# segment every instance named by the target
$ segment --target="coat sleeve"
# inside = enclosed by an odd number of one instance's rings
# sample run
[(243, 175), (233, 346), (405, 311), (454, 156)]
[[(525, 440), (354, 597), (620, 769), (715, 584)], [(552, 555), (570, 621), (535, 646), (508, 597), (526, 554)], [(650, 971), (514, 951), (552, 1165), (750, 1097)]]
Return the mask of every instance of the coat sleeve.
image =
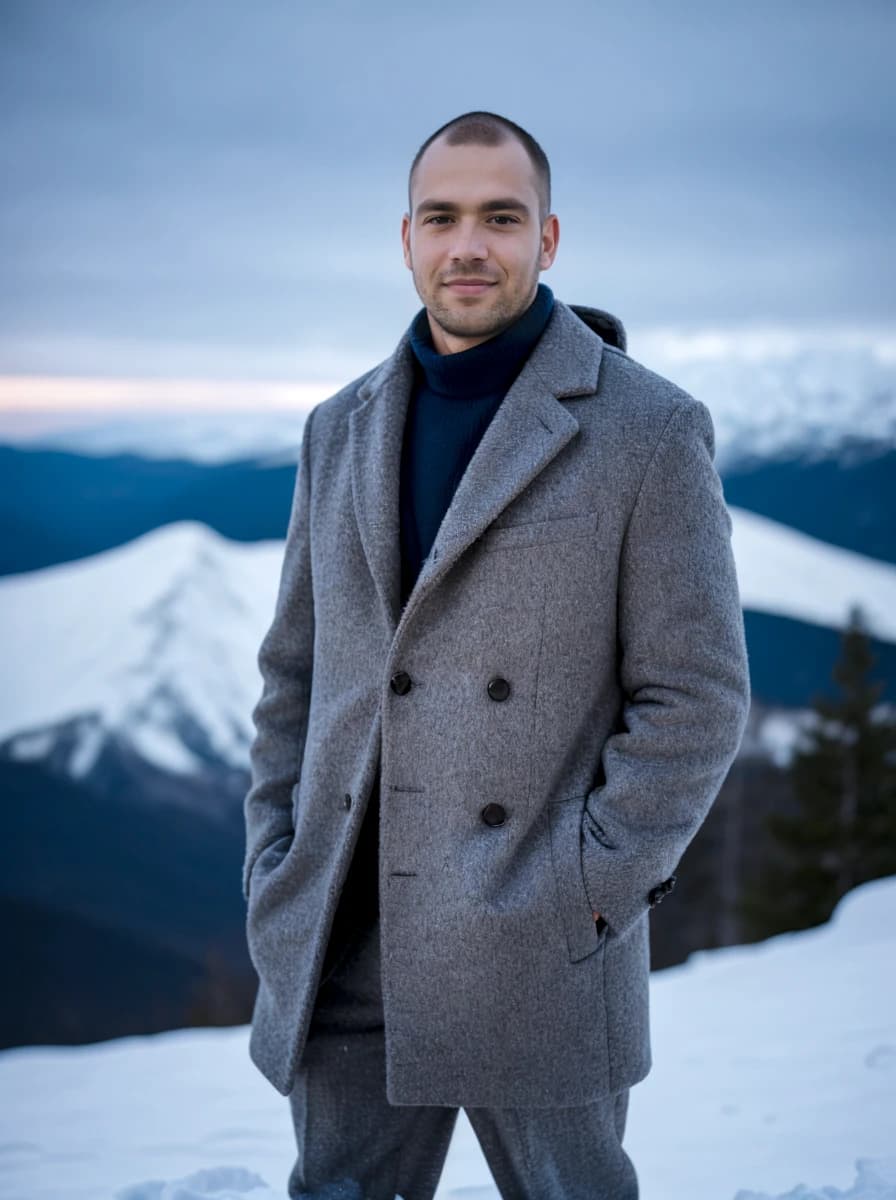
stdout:
[(707, 405), (688, 396), (671, 414), (646, 469), (623, 539), (617, 600), (620, 680), (624, 696), (619, 731), (610, 735), (600, 752), (604, 782), (588, 793), (582, 819), (582, 866), (588, 898), (616, 935), (624, 934), (649, 907), (651, 890), (670, 877), (715, 800), (741, 743), (750, 707), (750, 682), (742, 610), (730, 538), (732, 525), (714, 458), (714, 427)]
[(310, 444), (313, 410), (305, 420), (274, 616), (260, 646), (257, 661), (263, 683), (262, 693), (251, 714), (256, 733), (250, 748), (251, 784), (244, 801), (246, 844), (242, 878), (243, 896), (248, 900), (252, 870), (259, 856), (273, 843), (294, 836), (292, 792), (299, 779), (307, 731), (312, 678), (314, 623), (310, 546)]

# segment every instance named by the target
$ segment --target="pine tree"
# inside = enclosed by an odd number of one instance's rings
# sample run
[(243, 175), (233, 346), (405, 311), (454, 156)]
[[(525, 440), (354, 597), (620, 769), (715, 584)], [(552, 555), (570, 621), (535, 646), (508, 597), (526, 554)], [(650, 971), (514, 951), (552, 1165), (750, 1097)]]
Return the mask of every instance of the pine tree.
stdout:
[(841, 653), (831, 675), (840, 692), (835, 698), (816, 696), (813, 703), (814, 719), (792, 761), (791, 770), (795, 813), (773, 815), (767, 821), (778, 854), (762, 878), (761, 887), (748, 894), (740, 909), (753, 936), (762, 937), (785, 930), (807, 928), (827, 921), (841, 896), (862, 882), (896, 873), (896, 718), (887, 706), (876, 707), (884, 685), (869, 679), (875, 660), (860, 608), (854, 605), (841, 641)]

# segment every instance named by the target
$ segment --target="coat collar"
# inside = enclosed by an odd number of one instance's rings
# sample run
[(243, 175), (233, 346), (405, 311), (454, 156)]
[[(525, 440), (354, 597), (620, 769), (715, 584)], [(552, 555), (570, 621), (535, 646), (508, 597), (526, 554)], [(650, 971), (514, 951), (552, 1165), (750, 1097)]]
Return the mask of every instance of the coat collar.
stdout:
[(604, 343), (570, 307), (557, 299), (543, 334), (491, 419), (460, 481), (403, 612), (400, 608), (400, 550), (399, 501), (400, 467), (405, 419), (413, 382), (410, 330), (406, 330), (392, 355), (369, 375), (357, 392), (362, 403), (348, 414), (353, 500), (361, 540), (390, 629), (394, 633), (416, 605), (500, 513), (539, 474), (577, 433), (580, 425), (560, 399), (595, 394)]

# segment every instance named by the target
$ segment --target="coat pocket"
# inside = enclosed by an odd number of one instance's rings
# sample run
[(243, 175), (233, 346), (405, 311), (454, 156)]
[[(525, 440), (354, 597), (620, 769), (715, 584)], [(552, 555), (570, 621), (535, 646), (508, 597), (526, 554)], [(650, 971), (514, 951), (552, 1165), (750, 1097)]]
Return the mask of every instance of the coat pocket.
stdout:
[(592, 512), (587, 514), (549, 518), (504, 525), (492, 525), (481, 536), (479, 540), (481, 547), (486, 550), (517, 547), (527, 547), (589, 537), (597, 532), (599, 512)]
[(256, 858), (250, 870), (248, 881), (248, 892), (249, 900), (253, 900), (253, 891), (257, 891), (263, 878), (271, 875), (285, 860), (292, 846), (294, 834), (285, 834), (278, 837), (266, 846)]
[(582, 866), (582, 817), (586, 798), (586, 794), (550, 802), (548, 808), (552, 865), (560, 914), (565, 930), (570, 960), (575, 962), (587, 957), (599, 948), (605, 938), (606, 924), (599, 931), (585, 887)]

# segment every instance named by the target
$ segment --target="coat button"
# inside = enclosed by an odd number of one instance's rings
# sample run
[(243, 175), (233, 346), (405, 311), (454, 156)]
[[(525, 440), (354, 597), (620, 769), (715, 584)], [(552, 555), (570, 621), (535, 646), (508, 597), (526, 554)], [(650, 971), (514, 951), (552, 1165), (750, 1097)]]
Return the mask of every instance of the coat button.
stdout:
[(502, 825), (506, 819), (506, 809), (500, 804), (492, 802), (486, 805), (481, 811), (482, 820), (488, 825), (494, 827)]
[(390, 681), (390, 686), (394, 692), (400, 695), (406, 694), (410, 689), (412, 685), (411, 679), (407, 672), (400, 671), (393, 675)]
[(674, 874), (667, 879), (663, 881), (650, 890), (648, 897), (648, 901), (651, 907), (661, 902), (665, 897), (674, 888), (677, 878)]
[(503, 701), (509, 696), (510, 690), (510, 685), (506, 679), (500, 677), (496, 677), (489, 681), (487, 688), (488, 694), (490, 698), (496, 701)]
[(342, 799), (342, 806), (345, 810), (349, 810), (351, 808), (352, 800), (351, 794), (345, 793)]

